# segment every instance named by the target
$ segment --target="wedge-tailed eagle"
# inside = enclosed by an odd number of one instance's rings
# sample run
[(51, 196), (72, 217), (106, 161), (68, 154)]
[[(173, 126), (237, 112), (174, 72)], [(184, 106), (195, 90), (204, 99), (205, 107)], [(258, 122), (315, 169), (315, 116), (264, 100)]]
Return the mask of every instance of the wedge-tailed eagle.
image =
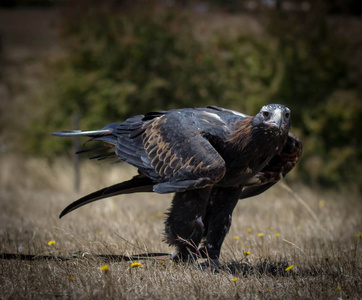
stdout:
[(113, 150), (95, 157), (105, 158), (115, 154), (120, 159), (138, 168), (139, 174), (130, 180), (107, 187), (90, 194), (72, 203), (61, 212), (60, 217), (84, 205), (100, 199), (117, 195), (140, 192), (175, 193), (165, 224), (165, 239), (169, 245), (176, 246), (177, 252), (172, 256), (176, 260), (188, 260), (191, 256), (207, 257), (215, 261), (219, 258), (221, 247), (231, 225), (233, 211), (239, 200), (258, 195), (271, 187), (288, 173), (300, 159), (302, 152), (302, 142), (289, 131), (291, 124), (291, 111), (281, 104), (271, 104), (262, 107), (259, 113), (253, 117), (231, 110), (218, 107), (175, 109), (167, 111), (156, 111), (132, 117), (121, 123), (112, 123), (99, 130), (85, 131), (66, 131), (51, 133), (56, 136), (87, 136), (92, 140), (105, 142)]

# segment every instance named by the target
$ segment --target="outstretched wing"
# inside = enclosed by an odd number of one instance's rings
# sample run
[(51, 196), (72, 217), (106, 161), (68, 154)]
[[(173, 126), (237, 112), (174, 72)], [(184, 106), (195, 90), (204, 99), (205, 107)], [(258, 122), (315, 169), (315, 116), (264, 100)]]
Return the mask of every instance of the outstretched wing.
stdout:
[[(117, 142), (115, 152), (123, 160), (137, 167), (142, 173), (158, 183), (154, 186), (153, 191), (160, 193), (167, 193), (184, 191), (190, 189), (201, 188), (215, 183), (222, 179), (225, 173), (225, 163), (223, 159), (203, 134), (203, 125), (200, 120), (192, 110), (179, 110), (166, 113), (162, 112), (154, 112), (147, 114), (143, 117), (138, 116), (129, 119), (119, 125), (116, 130)], [(217, 122), (223, 122), (216, 118), (212, 120), (218, 126)]]
[(250, 181), (250, 185), (244, 187), (240, 196), (240, 199), (242, 199), (258, 195), (267, 190), (285, 176), (289, 172), (293, 169), (300, 159), (302, 154), (302, 143), (296, 135), (289, 133), (286, 144), (281, 153), (273, 157), (270, 161), (267, 166), (254, 176)]

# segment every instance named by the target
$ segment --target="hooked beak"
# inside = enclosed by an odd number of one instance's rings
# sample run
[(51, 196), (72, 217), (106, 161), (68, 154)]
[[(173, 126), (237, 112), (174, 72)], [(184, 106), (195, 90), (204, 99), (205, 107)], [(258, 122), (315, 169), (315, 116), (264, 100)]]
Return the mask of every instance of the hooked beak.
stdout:
[(265, 122), (271, 126), (278, 127), (276, 128), (280, 129), (283, 123), (283, 119), (282, 112), (280, 109), (276, 109), (269, 121)]

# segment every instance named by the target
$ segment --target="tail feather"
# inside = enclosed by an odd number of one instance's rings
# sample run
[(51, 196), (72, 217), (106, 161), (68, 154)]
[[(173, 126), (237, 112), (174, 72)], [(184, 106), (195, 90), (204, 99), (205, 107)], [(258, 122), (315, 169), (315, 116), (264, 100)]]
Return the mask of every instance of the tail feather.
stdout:
[[(119, 125), (119, 123), (112, 123), (107, 125), (101, 129), (97, 130), (91, 130), (87, 131), (79, 130), (66, 131), (54, 132), (50, 134), (54, 136), (67, 137), (85, 136), (90, 138), (84, 145), (91, 141), (101, 141), (105, 143), (105, 145), (100, 147), (95, 147), (83, 150), (77, 151), (76, 154), (81, 154), (81, 153), (113, 149), (117, 142), (117, 136), (113, 133)], [(91, 157), (91, 159), (96, 159), (100, 160), (116, 156), (114, 151), (111, 151)]]
[(92, 130), (88, 131), (78, 130), (64, 131), (56, 132), (52, 132), (51, 135), (56, 136), (65, 137), (76, 136), (80, 136), (97, 137), (112, 134), (112, 130), (110, 129), (102, 129), (98, 130)]
[(88, 159), (94, 160), (92, 159), (103, 160), (109, 158), (114, 158), (118, 156), (114, 153), (116, 152), (109, 152), (105, 153), (93, 156)]
[(157, 183), (148, 178), (142, 175), (137, 175), (130, 180), (110, 186), (94, 192), (90, 194), (83, 197), (67, 206), (61, 213), (59, 217), (60, 218), (72, 211), (82, 206), (95, 201), (109, 197), (122, 194), (126, 194), (140, 192), (152, 192), (153, 185)]
[(96, 147), (80, 150), (74, 153), (77, 154), (81, 154), (93, 151), (106, 150), (107, 150), (111, 147), (107, 146), (98, 146), (100, 147)]
[(121, 123), (112, 123), (107, 125), (101, 129), (97, 130), (76, 130), (66, 131), (54, 132), (50, 135), (63, 137), (78, 136), (86, 136), (101, 140), (103, 140), (102, 137), (107, 136), (111, 139), (114, 140), (110, 137), (115, 137), (113, 133), (119, 125)]
[(91, 153), (91, 154), (94, 152), (103, 151), (105, 152), (89, 157), (89, 159), (93, 160), (95, 159), (99, 161), (111, 158), (116, 158), (118, 159), (117, 162), (123, 160), (120, 160), (116, 154), (115, 151), (107, 152), (107, 151), (115, 149), (113, 145), (107, 145), (105, 146), (96, 147), (80, 150), (74, 153), (80, 155), (78, 154)]

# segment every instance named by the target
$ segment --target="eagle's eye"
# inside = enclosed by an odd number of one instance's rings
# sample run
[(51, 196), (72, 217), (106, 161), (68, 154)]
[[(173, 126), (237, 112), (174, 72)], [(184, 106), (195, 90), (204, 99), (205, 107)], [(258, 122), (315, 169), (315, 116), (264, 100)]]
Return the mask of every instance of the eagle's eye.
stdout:
[(288, 119), (290, 118), (290, 112), (286, 112), (285, 114), (285, 118)]
[(267, 111), (263, 111), (262, 115), (263, 115), (264, 118), (268, 118), (270, 114), (271, 113)]

